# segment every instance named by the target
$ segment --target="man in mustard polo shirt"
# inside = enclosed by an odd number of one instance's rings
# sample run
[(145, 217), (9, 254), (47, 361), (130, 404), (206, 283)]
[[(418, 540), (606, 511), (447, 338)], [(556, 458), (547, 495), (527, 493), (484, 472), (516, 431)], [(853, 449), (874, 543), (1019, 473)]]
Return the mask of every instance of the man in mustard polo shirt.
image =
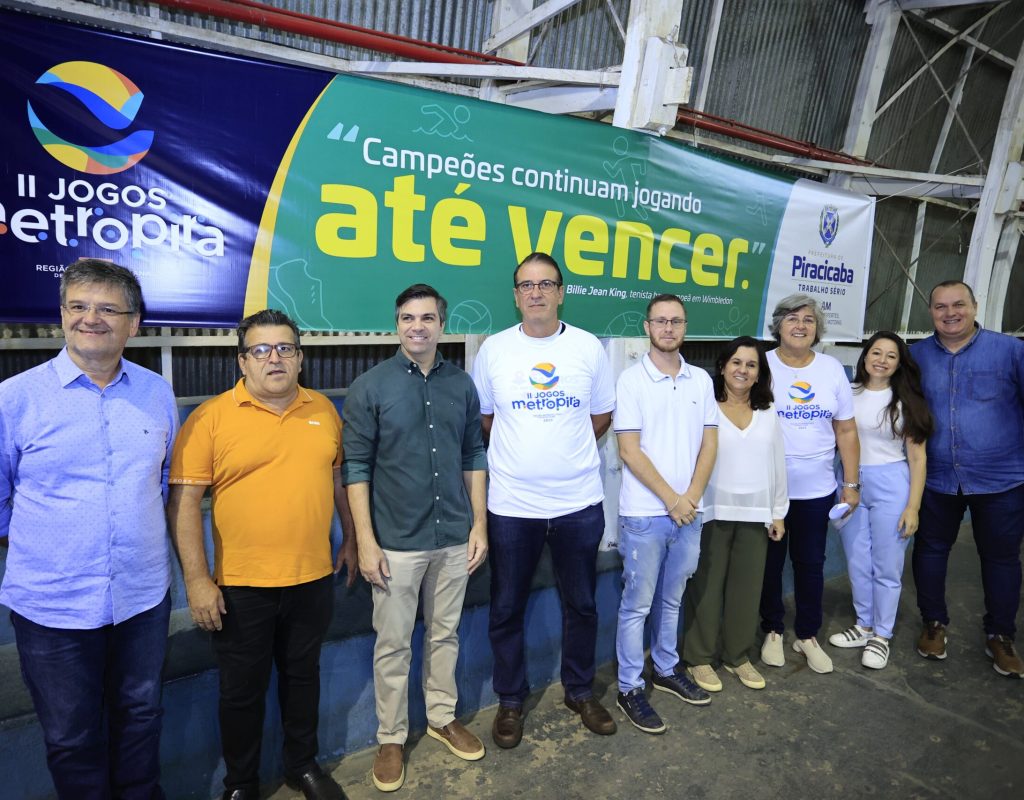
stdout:
[[(266, 696), (273, 662), (277, 667), (284, 744), (283, 757), (286, 781), (309, 798), (337, 800), (346, 797), (339, 786), (316, 764), (320, 647), (332, 613), (334, 572), (347, 565), (351, 584), (357, 566), (355, 540), (345, 491), (340, 480), (341, 420), (330, 399), (297, 385), (303, 357), (297, 325), (281, 311), (265, 310), (244, 319), (238, 327), (240, 380), (231, 390), (205, 402), (188, 417), (174, 448), (170, 476), (169, 522), (182, 565), (191, 614), (198, 627), (211, 632), (220, 671), (219, 719), (226, 772), (224, 800), (257, 800), (259, 789), (259, 766)], [(211, 488), (214, 566), (211, 579), (205, 551), (200, 503), (207, 488)], [(336, 565), (331, 562), (330, 530), (335, 506), (341, 518), (344, 540)]]

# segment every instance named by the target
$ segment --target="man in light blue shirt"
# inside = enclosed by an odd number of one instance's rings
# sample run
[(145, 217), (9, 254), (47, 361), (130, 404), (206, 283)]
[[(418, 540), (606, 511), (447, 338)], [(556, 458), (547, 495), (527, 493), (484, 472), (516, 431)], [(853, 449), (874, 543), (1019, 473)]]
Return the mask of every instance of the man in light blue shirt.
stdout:
[(970, 509), (974, 540), (980, 559), (984, 591), (986, 650), (996, 672), (1007, 677), (1024, 678), (1024, 666), (1014, 647), (1015, 621), (1021, 594), (1020, 546), (1024, 535), (1024, 343), (1016, 338), (984, 329), (976, 324), (977, 302), (969, 285), (956, 280), (939, 283), (928, 298), (936, 334), (913, 345), (911, 351), (921, 370), (923, 390), (935, 421), (934, 433), (927, 442), (927, 475), (912, 560), (919, 607), (924, 625), (917, 647), (920, 656), (935, 660), (945, 659), (949, 618), (945, 595), (945, 578), (949, 554), (966, 511)]
[(10, 608), (22, 670), (44, 734), (48, 764), (59, 797), (71, 799), (115, 797), (133, 800), (160, 798), (159, 757), (161, 670), (166, 646), (169, 614), (170, 553), (164, 513), (169, 463), (179, 420), (172, 390), (159, 375), (122, 359), (125, 342), (139, 330), (142, 288), (131, 271), (102, 260), (80, 259), (67, 268), (60, 283), (61, 319), (67, 345), (54, 359), (0, 383), (0, 535), (10, 542), (0, 601)]

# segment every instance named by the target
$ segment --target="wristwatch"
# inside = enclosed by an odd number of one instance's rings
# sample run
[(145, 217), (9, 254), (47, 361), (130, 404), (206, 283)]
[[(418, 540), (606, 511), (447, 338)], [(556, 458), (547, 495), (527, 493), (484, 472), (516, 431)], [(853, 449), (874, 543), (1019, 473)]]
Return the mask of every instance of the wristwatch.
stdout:
[(855, 483), (845, 482), (841, 484), (845, 488), (849, 488), (854, 490), (860, 492), (861, 487), (861, 483)]

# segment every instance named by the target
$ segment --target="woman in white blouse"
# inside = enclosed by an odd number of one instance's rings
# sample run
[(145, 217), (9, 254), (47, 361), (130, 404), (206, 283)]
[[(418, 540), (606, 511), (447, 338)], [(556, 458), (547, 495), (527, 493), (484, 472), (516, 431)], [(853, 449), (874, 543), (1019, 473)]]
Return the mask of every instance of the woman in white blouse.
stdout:
[(918, 516), (926, 475), (925, 441), (932, 431), (932, 418), (921, 389), (920, 372), (903, 340), (895, 333), (881, 330), (867, 341), (857, 363), (853, 387), (853, 405), (860, 443), (861, 504), (840, 531), (846, 556), (857, 622), (845, 631), (830, 636), (829, 643), (840, 648), (863, 647), (862, 666), (879, 669), (886, 666), (900, 596), (905, 550), (918, 525)]
[[(768, 539), (782, 539), (789, 502), (782, 436), (772, 401), (771, 375), (761, 343), (750, 337), (740, 337), (727, 344), (718, 356), (713, 383), (719, 410), (719, 439), (717, 461), (703, 499), (705, 522), (702, 530), (699, 566), (687, 586), (684, 619), (684, 657), (694, 681), (707, 691), (721, 691), (722, 685), (713, 665), (718, 660), (746, 686), (753, 689), (764, 689), (765, 681), (750, 661), (757, 655), (758, 610)], [(719, 633), (723, 647), (718, 651)]]

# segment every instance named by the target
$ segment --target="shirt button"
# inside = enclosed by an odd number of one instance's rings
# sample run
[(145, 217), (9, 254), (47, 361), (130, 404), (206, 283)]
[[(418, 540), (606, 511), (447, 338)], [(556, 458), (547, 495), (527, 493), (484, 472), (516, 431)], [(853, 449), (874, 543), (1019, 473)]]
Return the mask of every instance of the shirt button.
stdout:
[(439, 496), (435, 496), (435, 500), (439, 500), (440, 499)]
[(432, 448), (432, 452), (436, 452), (436, 448)]
[(431, 405), (431, 402), (430, 401), (426, 401), (426, 405)]
[(440, 520), (438, 519), (434, 521), (437, 522), (435, 523), (439, 524)]
[(437, 478), (438, 474), (436, 471), (434, 474), (435, 478), (436, 476)]
[(428, 426), (431, 430), (434, 426), (432, 424), (429, 424)]

